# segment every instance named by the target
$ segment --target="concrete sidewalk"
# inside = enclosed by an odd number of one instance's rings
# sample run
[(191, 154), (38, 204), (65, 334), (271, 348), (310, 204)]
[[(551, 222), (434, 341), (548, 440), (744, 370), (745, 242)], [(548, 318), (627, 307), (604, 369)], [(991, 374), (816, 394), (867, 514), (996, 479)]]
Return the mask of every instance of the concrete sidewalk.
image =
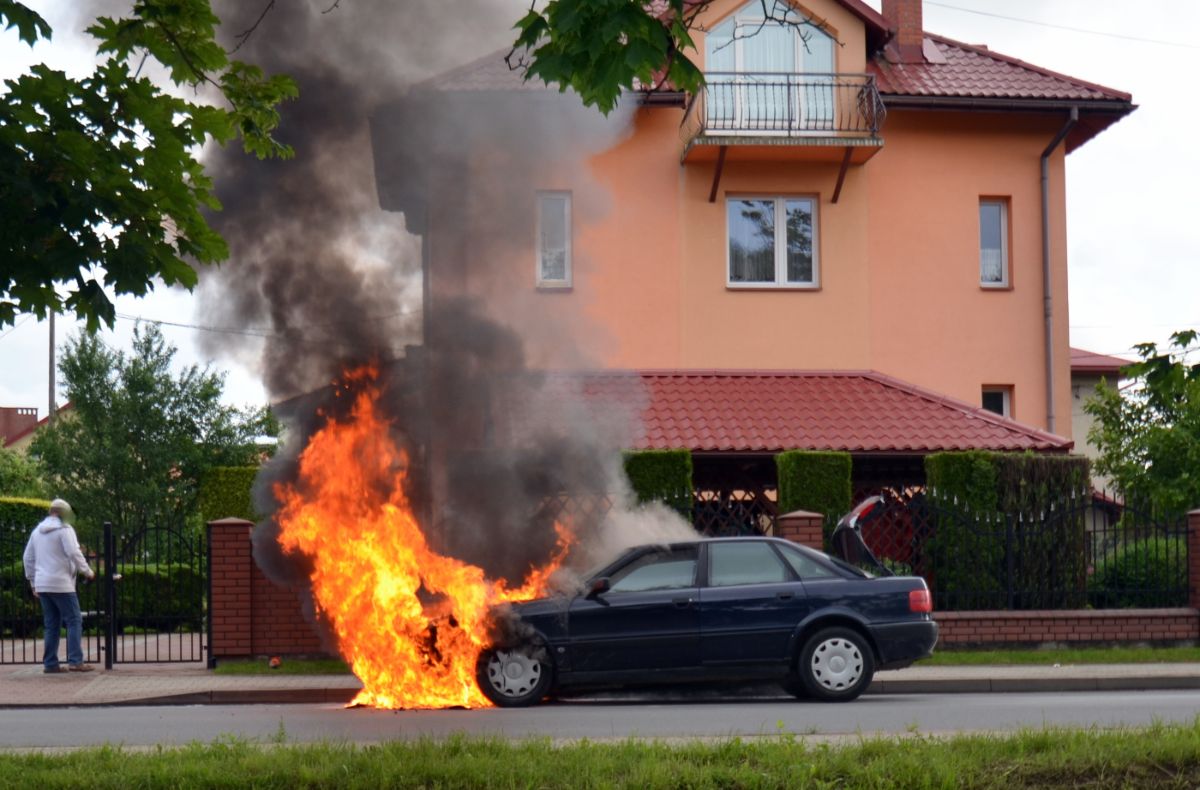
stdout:
[[(114, 705), (248, 704), (260, 703), (348, 703), (362, 685), (351, 675), (215, 675), (201, 663), (175, 664), (123, 664), (108, 672), (98, 667), (94, 672), (44, 675), (40, 665), (0, 665), (0, 708)], [(868, 693), (954, 693), (1182, 689), (1200, 689), (1200, 664), (1138, 664), (1132, 665), (1010, 666), (915, 667), (878, 673)], [(622, 694), (596, 695), (588, 699), (622, 699)]]

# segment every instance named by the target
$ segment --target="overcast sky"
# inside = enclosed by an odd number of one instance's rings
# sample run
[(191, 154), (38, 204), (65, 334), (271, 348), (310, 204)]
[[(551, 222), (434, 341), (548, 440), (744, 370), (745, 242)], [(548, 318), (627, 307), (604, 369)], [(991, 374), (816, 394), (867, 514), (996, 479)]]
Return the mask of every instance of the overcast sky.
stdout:
[[(1054, 0), (925, 0), (925, 30), (995, 50), (1056, 71), (1131, 93), (1139, 109), (1068, 157), (1067, 178), (1071, 345), (1102, 353), (1130, 356), (1133, 344), (1146, 341), (1164, 342), (1173, 330), (1200, 327), (1200, 223), (1194, 213), (1200, 204), (1191, 188), (1200, 172), (1200, 147), (1192, 140), (1200, 121), (1193, 69), (1200, 50), (1193, 33), (1200, 28), (1200, 3), (1189, 0)], [(36, 406), (43, 417), (48, 401), (48, 329), (46, 323), (22, 316), (17, 325), (0, 331), (0, 406)], [(31, 50), (11, 31), (0, 33), (0, 78), (12, 78), (38, 61), (78, 74), (89, 67), (91, 52), (78, 31), (85, 25), (68, 3), (25, 1), (48, 18), (55, 31), (54, 41)], [(245, 365), (256, 357), (252, 347), (235, 359), (203, 359), (194, 343), (198, 329), (163, 326), (164, 335), (180, 349), (179, 362), (206, 364), (227, 372), (226, 400), (237, 405), (262, 403), (266, 399), (255, 370)], [(194, 311), (190, 293), (163, 288), (145, 299), (118, 299), (119, 324), (103, 337), (114, 348), (128, 348), (135, 316), (183, 324), (206, 324)], [(59, 345), (76, 330), (72, 322), (60, 318), (56, 329)], [(483, 53), (464, 53), (465, 60)]]

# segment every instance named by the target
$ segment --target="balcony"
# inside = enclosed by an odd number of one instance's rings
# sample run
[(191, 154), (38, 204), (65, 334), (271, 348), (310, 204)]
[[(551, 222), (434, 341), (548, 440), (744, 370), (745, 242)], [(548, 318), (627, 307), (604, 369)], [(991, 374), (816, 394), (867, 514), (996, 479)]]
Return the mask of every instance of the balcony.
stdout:
[(884, 145), (879, 131), (887, 114), (871, 74), (847, 74), (712, 72), (706, 74), (706, 85), (690, 99), (681, 128), (681, 159), (684, 163), (731, 159), (827, 161), (861, 165)]

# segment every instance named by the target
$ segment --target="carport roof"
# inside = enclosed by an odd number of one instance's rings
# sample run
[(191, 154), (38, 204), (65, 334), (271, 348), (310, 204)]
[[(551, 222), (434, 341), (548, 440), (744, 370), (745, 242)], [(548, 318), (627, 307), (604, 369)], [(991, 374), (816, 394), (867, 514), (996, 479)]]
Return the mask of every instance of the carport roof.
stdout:
[(1029, 451), (1063, 453), (1073, 448), (1072, 440), (1050, 434), (963, 402), (873, 371), (671, 370), (644, 370), (549, 374), (547, 384), (598, 409), (641, 409), (643, 429), (636, 449), (686, 449), (703, 453), (773, 453), (790, 449), (835, 450), (861, 454), (921, 454), (950, 450)]

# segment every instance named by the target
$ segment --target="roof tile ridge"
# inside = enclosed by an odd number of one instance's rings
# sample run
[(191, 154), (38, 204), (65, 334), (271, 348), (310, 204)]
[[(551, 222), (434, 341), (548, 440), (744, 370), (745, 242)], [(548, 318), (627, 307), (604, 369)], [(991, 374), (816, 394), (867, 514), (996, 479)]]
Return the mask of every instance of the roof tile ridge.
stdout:
[(1064, 449), (1073, 449), (1074, 441), (1025, 424), (947, 395), (941, 394), (876, 371), (870, 371), (869, 377), (883, 384), (897, 388), (928, 401), (941, 404), (971, 416), (977, 417), (1004, 429), (1052, 443)]
[(938, 34), (923, 31), (925, 37), (987, 57), (1026, 69), (1042, 75), (1061, 80), (1107, 94), (1109, 98), (1128, 102), (1132, 102), (1132, 95), (1112, 88), (1049, 69), (996, 51), (992, 49), (966, 43)]

